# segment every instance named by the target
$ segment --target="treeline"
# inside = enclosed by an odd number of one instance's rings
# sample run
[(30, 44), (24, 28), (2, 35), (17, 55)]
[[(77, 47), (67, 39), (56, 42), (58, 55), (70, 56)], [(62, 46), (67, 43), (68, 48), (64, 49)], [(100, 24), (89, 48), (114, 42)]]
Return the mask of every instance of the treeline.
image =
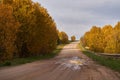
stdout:
[(110, 25), (106, 25), (102, 28), (94, 26), (92, 27), (90, 31), (86, 32), (82, 38), (81, 37), (81, 42), (82, 42), (84, 47), (86, 47), (86, 48), (96, 52), (109, 53), (120, 53), (120, 22), (119, 22), (113, 27)]
[(58, 31), (58, 44), (68, 44), (69, 42), (67, 33), (66, 33), (63, 31), (59, 32), (61, 31)]
[(76, 38), (73, 34), (73, 36), (71, 36), (71, 40), (73, 43), (76, 39)]
[[(35, 56), (47, 54), (52, 52), (56, 47), (58, 40), (62, 41), (66, 43), (66, 41), (65, 39), (65, 42), (61, 36), (63, 36), (64, 35), (66, 40), (68, 38), (66, 36), (62, 31), (58, 36), (58, 31), (56, 28), (56, 24), (52, 18), (48, 13), (47, 10), (38, 3), (33, 2), (30, 0), (1, 0), (0, 5), (0, 62), (4, 61), (5, 60), (9, 60), (14, 58), (21, 57)], [(60, 35), (60, 38), (59, 36)]]

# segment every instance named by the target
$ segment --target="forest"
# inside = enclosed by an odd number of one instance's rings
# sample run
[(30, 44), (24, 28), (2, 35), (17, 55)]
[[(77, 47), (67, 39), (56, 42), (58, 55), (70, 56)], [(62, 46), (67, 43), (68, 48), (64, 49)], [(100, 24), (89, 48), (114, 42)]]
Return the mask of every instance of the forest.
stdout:
[(0, 5), (0, 62), (2, 62), (6, 60), (10, 60), (16, 58), (20, 58), (25, 57), (42, 55), (51, 53), (56, 47), (58, 44), (67, 43), (68, 43), (68, 37), (66, 33), (62, 31), (61, 33), (59, 30), (58, 31), (55, 22), (48, 12), (46, 8), (42, 7), (41, 4), (33, 2), (32, 0), (1, 0)]
[(101, 28), (101, 27), (94, 26), (89, 30), (91, 31), (86, 32), (82, 38), (81, 36), (81, 40), (82, 44), (85, 48), (95, 52), (106, 53), (116, 54), (120, 54), (120, 22), (118, 22), (114, 27), (110, 25), (105, 25), (105, 26)]

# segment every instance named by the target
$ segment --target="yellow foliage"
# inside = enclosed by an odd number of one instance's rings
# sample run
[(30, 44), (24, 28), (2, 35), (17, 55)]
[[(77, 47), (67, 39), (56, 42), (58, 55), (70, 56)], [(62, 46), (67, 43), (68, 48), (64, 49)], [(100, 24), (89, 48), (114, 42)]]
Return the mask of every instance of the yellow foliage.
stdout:
[(84, 46), (88, 46), (90, 49), (91, 50), (95, 51), (96, 52), (114, 53), (120, 53), (120, 22), (118, 22), (117, 25), (116, 24), (114, 28), (110, 25), (105, 25), (102, 29), (98, 27), (94, 26), (92, 28), (88, 33), (87, 31), (81, 39), (82, 42)]
[(76, 37), (75, 36), (71, 36), (71, 41), (75, 41), (76, 39)]
[(58, 36), (55, 22), (49, 14), (47, 10), (38, 3), (35, 3), (30, 0), (4, 0), (0, 6), (0, 60), (11, 59), (17, 57), (25, 57), (29, 56), (45, 54), (50, 53), (56, 48)]
[(16, 36), (17, 31), (18, 33), (19, 24), (20, 23), (16, 21), (13, 16), (13, 10), (11, 6), (5, 5), (0, 5), (0, 18), (1, 16), (0, 21), (0, 54), (1, 52), (0, 59), (3, 60), (8, 59), (12, 59), (13, 58), (13, 54), (15, 50), (15, 48), (16, 48), (14, 44), (15, 44)]
[(68, 35), (64, 32), (62, 31), (61, 33), (60, 31), (58, 35), (61, 43), (65, 44), (69, 42), (68, 39)]

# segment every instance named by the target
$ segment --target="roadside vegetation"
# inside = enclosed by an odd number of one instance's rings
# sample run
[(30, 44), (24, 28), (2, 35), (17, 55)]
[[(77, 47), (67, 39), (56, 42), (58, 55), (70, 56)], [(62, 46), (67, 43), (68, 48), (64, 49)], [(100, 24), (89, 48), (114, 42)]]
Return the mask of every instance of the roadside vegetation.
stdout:
[(100, 27), (94, 26), (89, 30), (91, 31), (86, 32), (82, 38), (81, 37), (82, 44), (83, 46), (92, 51), (100, 53), (116, 54), (120, 54), (120, 22), (118, 22), (114, 27), (110, 25), (106, 25), (102, 28)]
[(41, 55), (37, 56), (33, 56), (24, 58), (18, 58), (11, 60), (6, 60), (6, 61), (1, 63), (0, 66), (0, 67), (7, 66), (13, 66), (27, 63), (34, 62), (35, 61), (49, 59), (55, 57), (57, 54), (58, 56), (58, 54), (62, 49), (65, 45), (66, 44), (60, 44), (62, 45), (58, 45), (54, 51), (49, 54)]
[[(86, 32), (82, 38), (81, 36), (80, 43), (80, 47), (84, 54), (91, 58), (95, 61), (100, 64), (108, 67), (119, 72), (120, 72), (120, 58), (111, 57), (107, 56), (107, 55), (111, 54), (113, 55), (120, 54), (120, 22), (118, 22), (114, 27), (110, 25), (106, 25), (102, 28), (100, 27), (94, 26), (89, 30), (91, 31)], [(101, 55), (101, 53), (106, 55), (106, 56)]]
[(58, 38), (59, 36), (58, 40), (58, 44), (68, 44), (69, 42), (67, 33), (66, 33), (63, 31), (59, 32), (61, 31), (58, 31)]
[(93, 60), (102, 65), (110, 68), (118, 72), (120, 72), (120, 59), (116, 59), (111, 57), (108, 57), (97, 55), (94, 53), (90, 51), (85, 49), (80, 42), (79, 46), (82, 52)]
[(31, 0), (1, 0), (0, 3), (0, 43), (0, 65), (13, 65), (20, 64), (28, 62), (31, 62), (35, 60), (43, 59), (52, 57), (56, 54), (61, 50), (62, 44), (64, 44), (69, 43), (68, 39), (68, 35), (64, 32), (59, 32), (59, 30), (57, 30), (57, 27), (55, 22), (48, 12), (47, 9), (42, 6), (41, 5), (40, 3), (36, 3)]

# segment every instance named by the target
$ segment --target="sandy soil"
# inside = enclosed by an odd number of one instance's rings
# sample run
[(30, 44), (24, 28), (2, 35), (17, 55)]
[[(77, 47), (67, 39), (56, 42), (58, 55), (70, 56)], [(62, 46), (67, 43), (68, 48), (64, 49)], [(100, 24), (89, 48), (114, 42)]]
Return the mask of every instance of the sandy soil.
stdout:
[[(17, 66), (5, 68), (0, 68), (0, 80), (120, 80), (120, 74), (114, 71), (107, 68), (96, 63), (84, 55), (77, 47), (78, 42), (73, 42), (73, 43), (66, 45), (62, 51), (61, 51), (59, 55), (52, 59), (39, 61), (22, 65), (21, 66)], [(64, 66), (60, 66), (60, 64), (56, 64), (56, 62), (58, 62), (62, 59), (71, 58), (69, 57), (74, 57), (77, 56), (85, 60), (87, 64), (88, 65), (85, 65), (81, 66), (81, 69), (75, 70), (72, 69)]]

